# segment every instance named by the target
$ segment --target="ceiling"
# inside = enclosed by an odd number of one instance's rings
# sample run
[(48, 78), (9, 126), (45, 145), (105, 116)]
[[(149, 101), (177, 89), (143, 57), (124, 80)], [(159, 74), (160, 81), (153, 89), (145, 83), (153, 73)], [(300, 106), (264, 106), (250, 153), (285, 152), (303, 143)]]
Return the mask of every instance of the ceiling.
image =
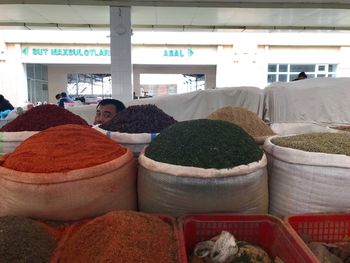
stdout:
[(0, 29), (26, 29), (30, 30), (43, 29), (69, 30), (76, 29), (99, 30), (109, 28), (109, 5), (118, 6), (131, 6), (131, 19), (133, 30), (159, 30), (204, 31), (265, 29), (274, 30), (350, 30), (350, 0), (336, 1), (309, 1), (291, 0), (282, 2), (273, 0), (268, 2), (261, 0), (239, 2), (234, 0), (214, 1), (216, 0), (206, 1), (201, 0), (193, 1), (186, 0), (180, 1), (171, 0), (165, 1), (147, 1), (143, 0), (135, 1), (114, 1), (94, 0), (80, 1), (68, 0), (64, 1), (54, 0), (49, 1), (31, 0), (14, 1), (10, 0), (6, 1), (0, 0)]

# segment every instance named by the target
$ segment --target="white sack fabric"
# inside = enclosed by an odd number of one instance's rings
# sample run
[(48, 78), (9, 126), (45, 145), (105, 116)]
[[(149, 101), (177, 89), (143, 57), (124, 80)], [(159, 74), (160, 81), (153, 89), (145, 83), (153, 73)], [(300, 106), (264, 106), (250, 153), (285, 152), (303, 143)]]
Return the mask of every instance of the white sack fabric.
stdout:
[(0, 132), (0, 155), (2, 155), (13, 152), (22, 142), (38, 132), (36, 131), (24, 131), (20, 132)]
[(136, 181), (137, 170), (134, 158), (129, 149), (124, 155), (112, 161), (91, 167), (71, 171), (63, 173), (31, 173), (21, 172), (5, 168), (0, 165), (0, 216), (14, 215), (51, 220), (77, 220), (97, 216), (113, 210), (136, 210), (137, 206)]
[(294, 135), (299, 134), (327, 132), (328, 133), (335, 133), (339, 132), (339, 131), (323, 125), (315, 123), (272, 123), (270, 127), (276, 134), (281, 135)]
[(255, 162), (248, 165), (243, 165), (230, 169), (207, 169), (181, 166), (157, 162), (146, 157), (142, 151), (139, 158), (138, 185), (138, 194), (139, 210), (148, 213), (160, 213), (169, 214), (173, 216), (196, 213), (216, 213), (225, 212), (230, 213), (267, 213), (268, 205), (268, 189), (266, 163), (267, 165), (265, 154), (259, 162)]
[(125, 147), (129, 148), (133, 153), (135, 158), (137, 158), (144, 147), (149, 145), (148, 144), (159, 134), (157, 133), (138, 133), (136, 134), (124, 133), (108, 131), (102, 129), (97, 126), (94, 126), (93, 128), (109, 137), (113, 140), (117, 142)]
[(263, 119), (271, 123), (316, 123), (325, 125), (350, 123), (350, 113), (349, 109), (350, 93), (350, 78), (315, 78), (296, 81), (286, 83), (276, 82), (265, 88), (265, 94), (264, 107), (265, 113)]
[(323, 212), (334, 212), (339, 211), (350, 212), (350, 175), (350, 156), (309, 152), (274, 145), (271, 141), (274, 137), (270, 137), (265, 142), (263, 147), (268, 159), (269, 187), (270, 200), (269, 201), (269, 213), (282, 217), (292, 214)]
[(182, 121), (205, 118), (211, 113), (225, 106), (232, 106), (245, 108), (257, 114), (262, 119), (264, 94), (262, 89), (254, 87), (233, 87), (231, 88), (222, 88), (203, 90), (183, 94), (167, 95), (151, 98), (136, 100), (127, 103), (127, 106), (147, 104), (153, 104), (178, 121)]

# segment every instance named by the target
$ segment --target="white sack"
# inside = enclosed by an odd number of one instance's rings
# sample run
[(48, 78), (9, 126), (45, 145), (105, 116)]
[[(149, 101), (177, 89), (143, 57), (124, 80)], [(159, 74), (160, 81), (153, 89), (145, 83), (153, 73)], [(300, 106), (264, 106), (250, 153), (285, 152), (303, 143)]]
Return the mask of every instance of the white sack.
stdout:
[(241, 87), (221, 88), (204, 90), (200, 90), (193, 92), (181, 94), (159, 96), (159, 97), (136, 100), (127, 103), (127, 106), (136, 105), (153, 104), (178, 121), (182, 121), (205, 118), (211, 113), (225, 106), (242, 107), (257, 114), (262, 119), (263, 109), (264, 91), (256, 87), (247, 87)]
[(115, 132), (104, 130), (100, 128), (96, 125), (97, 126), (93, 126), (93, 128), (117, 142), (125, 147), (129, 148), (133, 153), (135, 158), (137, 158), (144, 147), (148, 146), (151, 141), (155, 139), (158, 134), (159, 133), (135, 133), (137, 134), (125, 133)]
[(264, 103), (264, 120), (270, 123), (317, 123), (325, 126), (333, 124), (345, 124), (350, 123), (350, 113), (349, 109), (350, 93), (350, 78), (315, 78), (289, 82), (277, 82), (272, 84), (264, 89), (265, 94)]
[(292, 135), (310, 133), (315, 133), (326, 132), (337, 133), (338, 131), (329, 127), (320, 124), (314, 123), (305, 123), (300, 122), (302, 123), (272, 123), (270, 127), (276, 134), (281, 135)]
[(181, 166), (157, 162), (148, 158), (141, 152), (139, 159), (138, 184), (138, 192), (139, 210), (148, 213), (162, 213), (177, 216), (196, 213), (262, 213), (267, 213), (268, 205), (268, 190), (266, 165), (267, 163), (265, 154), (259, 162), (255, 162), (248, 165), (243, 165), (230, 169), (207, 169)]
[(350, 212), (350, 175), (350, 156), (308, 152), (274, 145), (271, 141), (274, 137), (270, 137), (265, 142), (263, 147), (268, 159), (269, 185), (270, 202), (269, 213), (282, 217), (293, 214), (325, 212), (336, 212), (341, 211), (346, 212)]

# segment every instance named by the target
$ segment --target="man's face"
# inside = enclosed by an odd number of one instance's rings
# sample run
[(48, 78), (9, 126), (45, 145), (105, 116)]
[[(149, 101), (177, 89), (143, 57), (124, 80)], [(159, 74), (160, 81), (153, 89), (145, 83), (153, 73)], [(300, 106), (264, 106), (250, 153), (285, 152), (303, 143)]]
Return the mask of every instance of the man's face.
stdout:
[(117, 111), (114, 105), (112, 104), (108, 104), (110, 105), (100, 105), (97, 109), (95, 118), (94, 123), (94, 125), (99, 124), (103, 124), (111, 120), (117, 113)]

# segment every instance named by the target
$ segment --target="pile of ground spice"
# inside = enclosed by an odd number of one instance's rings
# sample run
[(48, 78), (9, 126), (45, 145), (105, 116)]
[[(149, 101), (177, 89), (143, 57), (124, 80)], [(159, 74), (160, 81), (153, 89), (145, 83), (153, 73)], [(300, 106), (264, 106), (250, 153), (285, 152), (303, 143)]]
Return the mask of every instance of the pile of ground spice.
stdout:
[(101, 164), (115, 159), (126, 153), (127, 149), (96, 130), (88, 126), (70, 124), (50, 128), (34, 135), (29, 138), (16, 148), (14, 152), (4, 156), (4, 161), (2, 165), (7, 168), (19, 171), (36, 173), (65, 172), (78, 169), (85, 168)]
[(66, 109), (53, 105), (48, 104), (44, 105), (37, 106), (27, 111), (12, 121), (3, 126), (0, 131), (5, 132), (31, 131), (42, 131), (48, 128), (66, 124), (72, 124), (89, 125), (86, 121), (79, 116), (74, 114)]
[(146, 149), (145, 155), (149, 158), (160, 162), (178, 165), (194, 167), (223, 169), (224, 168), (232, 168), (241, 165), (245, 165), (259, 160), (263, 157), (263, 152), (258, 146), (252, 137), (237, 125), (225, 121), (215, 120), (201, 119), (196, 120), (180, 122), (165, 129), (154, 139)]
[(219, 120), (227, 121), (237, 125), (244, 129), (247, 133), (254, 137), (266, 136), (270, 136), (275, 134), (271, 128), (255, 113), (248, 110), (244, 108), (238, 107), (231, 107), (223, 107), (212, 113), (208, 117), (208, 119)]
[(272, 143), (279, 146), (301, 150), (309, 152), (318, 152), (332, 154), (341, 154), (345, 155), (350, 156), (350, 136), (346, 134), (338, 133), (312, 133), (308, 134), (304, 134), (292, 136), (282, 137), (276, 138), (272, 140)]
[(57, 244), (54, 238), (50, 236), (47, 232), (32, 220), (24, 217), (6, 216), (4, 217), (0, 217), (0, 262), (7, 263), (11, 262), (32, 263), (46, 263), (50, 262), (50, 259)]
[(173, 117), (168, 115), (160, 109), (154, 105), (146, 104), (148, 105), (141, 105), (129, 106), (123, 111), (119, 113), (109, 122), (105, 124), (98, 126), (102, 129), (110, 131), (126, 133), (158, 133), (167, 127), (177, 122)]
[(78, 263), (115, 262), (132, 263), (176, 263), (180, 262), (178, 255), (178, 248), (172, 227), (157, 217), (139, 212), (127, 211), (118, 211), (106, 214), (93, 220), (79, 228), (74, 234), (68, 237), (60, 249), (59, 260), (60, 263), (69, 263), (73, 262)]

